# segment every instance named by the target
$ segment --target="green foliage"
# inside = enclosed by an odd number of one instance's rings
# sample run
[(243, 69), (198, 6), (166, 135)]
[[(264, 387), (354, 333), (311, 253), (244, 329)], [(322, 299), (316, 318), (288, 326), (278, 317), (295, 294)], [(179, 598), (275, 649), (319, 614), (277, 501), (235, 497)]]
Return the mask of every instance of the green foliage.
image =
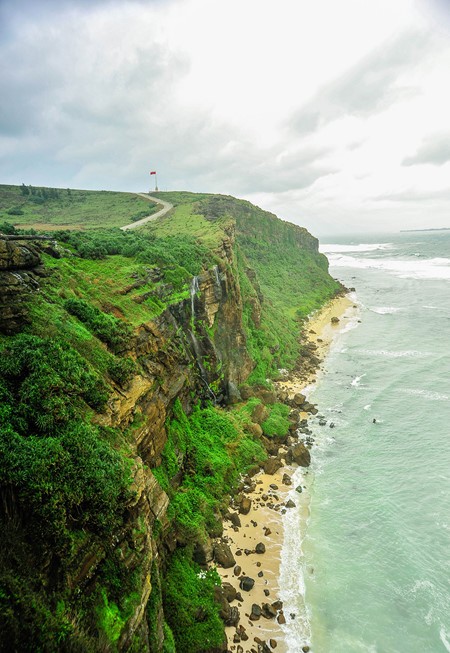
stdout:
[(189, 550), (177, 550), (172, 557), (164, 581), (164, 605), (167, 618), (175, 639), (176, 650), (185, 653), (200, 653), (223, 644), (224, 638), (224, 630), (214, 598), (214, 587), (220, 584), (220, 578), (215, 570), (203, 571), (191, 559)]
[(8, 340), (8, 345), (2, 352), (0, 359), (0, 377), (4, 377), (0, 386), (4, 401), (2, 408), (4, 415), (8, 415), (13, 428), (20, 433), (34, 432), (40, 434), (53, 434), (75, 417), (77, 412), (85, 402), (95, 409), (101, 409), (105, 404), (107, 397), (106, 387), (100, 378), (86, 366), (86, 361), (66, 343), (25, 334), (21, 334)]
[(38, 590), (33, 582), (33, 568), (28, 568), (25, 582), (16, 572), (8, 569), (8, 564), (2, 564), (0, 571), (0, 653), (16, 652), (31, 653), (58, 653), (62, 651), (66, 651), (65, 644), (73, 632), (73, 626), (70, 621), (64, 601), (59, 601), (53, 609), (42, 601)]
[(108, 364), (108, 373), (113, 380), (121, 386), (125, 387), (136, 373), (137, 371), (137, 367), (135, 361), (129, 357), (123, 358), (111, 357)]
[(102, 604), (98, 609), (98, 620), (99, 626), (106, 635), (108, 641), (114, 644), (118, 641), (119, 638), (126, 621), (119, 608), (114, 602), (109, 602), (106, 591), (102, 590)]
[[(197, 407), (189, 417), (185, 415), (178, 401), (174, 410), (174, 418), (168, 426), (168, 440), (162, 453), (162, 465), (153, 471), (160, 483), (172, 497), (168, 514), (173, 520), (179, 534), (188, 542), (203, 537), (206, 532), (215, 535), (220, 534), (220, 523), (218, 512), (224, 496), (229, 493), (240, 475), (251, 465), (266, 458), (261, 443), (255, 441), (241, 430), (231, 414), (215, 407), (202, 408)], [(184, 460), (183, 466), (188, 470), (178, 491), (174, 495), (170, 485), (171, 479), (179, 472), (180, 464)]]
[(131, 327), (127, 324), (111, 315), (106, 314), (84, 300), (78, 299), (68, 299), (64, 305), (67, 311), (79, 319), (101, 340), (106, 343), (113, 352), (118, 353), (124, 351), (128, 347), (132, 332)]
[(163, 653), (176, 653), (176, 648), (174, 636), (172, 631), (169, 625), (164, 621), (163, 628), (163, 633), (164, 637), (163, 646)]
[(276, 436), (283, 437), (288, 433), (289, 427), (288, 415), (290, 410), (288, 405), (277, 403), (272, 405), (268, 405), (269, 413), (269, 417), (261, 424), (265, 436), (272, 437)]
[(64, 550), (69, 544), (69, 531), (73, 528), (86, 528), (99, 533), (111, 532), (118, 522), (127, 495), (128, 469), (120, 455), (100, 438), (97, 428), (75, 420), (53, 437), (41, 437), (34, 435), (21, 435), (9, 427), (0, 427), (0, 487), (10, 489), (22, 514), (27, 516), (27, 525), (36, 541), (51, 541), (56, 551)]
[(22, 186), (0, 185), (0, 212), (7, 212), (14, 207), (19, 207), (23, 214), (17, 215), (16, 225), (36, 226), (36, 228), (53, 229), (69, 225), (73, 228), (80, 229), (99, 229), (107, 227), (119, 227), (129, 223), (138, 216), (149, 215), (158, 210), (158, 205), (136, 194), (105, 191), (91, 191), (49, 188), (39, 188), (22, 184)]
[(11, 207), (7, 212), (8, 215), (19, 216), (19, 215), (23, 215), (25, 213), (18, 207)]
[(6, 222), (0, 223), (0, 233), (7, 235), (12, 235), (16, 233), (16, 230), (13, 224), (10, 223), (5, 221)]

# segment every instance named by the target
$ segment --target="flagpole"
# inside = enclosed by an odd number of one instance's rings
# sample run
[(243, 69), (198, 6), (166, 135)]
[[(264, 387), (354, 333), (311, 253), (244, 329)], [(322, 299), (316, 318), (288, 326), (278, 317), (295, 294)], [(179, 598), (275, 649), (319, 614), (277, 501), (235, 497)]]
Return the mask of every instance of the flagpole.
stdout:
[(157, 174), (155, 172), (155, 192), (158, 192), (157, 178)]

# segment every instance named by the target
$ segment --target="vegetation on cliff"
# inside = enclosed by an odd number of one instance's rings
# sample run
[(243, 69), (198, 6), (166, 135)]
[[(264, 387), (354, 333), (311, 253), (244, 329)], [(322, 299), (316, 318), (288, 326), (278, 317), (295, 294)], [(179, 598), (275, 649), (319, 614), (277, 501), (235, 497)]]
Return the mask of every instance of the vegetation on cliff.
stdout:
[[(214, 594), (218, 576), (204, 568), (212, 538), (219, 536), (228, 496), (243, 472), (266, 457), (262, 439), (252, 431), (252, 414), (261, 402), (255, 398), (230, 410), (229, 404), (241, 400), (236, 386), (247, 380), (267, 384), (280, 367), (292, 367), (300, 352), (298, 333), (302, 319), (340, 289), (327, 273), (327, 260), (317, 252), (317, 241), (303, 230), (236, 198), (185, 193), (160, 194), (175, 205), (171, 213), (137, 231), (121, 232), (116, 226), (136, 218), (144, 202), (147, 216), (150, 204), (131, 195), (0, 186), (0, 220), (8, 220), (0, 229), (18, 235), (17, 229), (75, 225), (84, 229), (51, 231), (58, 244), (42, 243), (28, 250), (17, 241), (0, 251), (0, 303), (5, 317), (0, 324), (0, 622), (0, 651), (105, 651), (198, 653), (223, 648), (223, 628)], [(284, 436), (289, 429), (288, 408), (274, 400), (265, 407), (260, 431), (269, 438)]]

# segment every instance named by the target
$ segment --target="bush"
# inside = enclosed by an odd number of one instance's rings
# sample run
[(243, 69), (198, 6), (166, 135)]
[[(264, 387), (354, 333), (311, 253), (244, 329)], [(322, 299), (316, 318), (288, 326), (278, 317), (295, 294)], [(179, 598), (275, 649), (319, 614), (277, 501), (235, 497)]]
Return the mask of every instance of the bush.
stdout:
[(5, 221), (6, 222), (0, 223), (0, 233), (2, 233), (6, 235), (13, 235), (17, 233), (17, 231), (13, 224), (10, 223)]
[(289, 411), (290, 411), (289, 406), (279, 403), (267, 406), (270, 412), (269, 416), (262, 424), (263, 433), (268, 437), (272, 437), (276, 436), (281, 437), (287, 435), (290, 423), (288, 419)]
[(162, 454), (162, 465), (153, 471), (156, 477), (165, 490), (173, 495), (170, 481), (179, 472), (180, 462), (184, 459), (184, 468), (188, 470), (179, 489), (172, 498), (168, 513), (174, 523), (179, 536), (189, 543), (204, 536), (206, 532), (215, 536), (220, 534), (219, 508), (223, 499), (236, 483), (240, 475), (251, 465), (266, 458), (261, 444), (242, 432), (233, 419), (231, 414), (214, 407), (201, 408), (197, 407), (189, 417), (185, 415), (178, 400), (174, 408), (174, 418), (168, 426), (168, 439)]
[(35, 541), (43, 540), (52, 542), (55, 552), (61, 553), (68, 545), (69, 532), (74, 526), (78, 529), (87, 528), (100, 534), (112, 531), (119, 521), (123, 507), (128, 483), (127, 470), (121, 456), (99, 437), (97, 428), (74, 420), (56, 436), (43, 438), (32, 434), (21, 436), (10, 427), (0, 428), (0, 487), (7, 487), (14, 497), (19, 511), (33, 535)]
[(10, 425), (20, 433), (26, 434), (30, 432), (49, 435), (53, 434), (75, 417), (77, 409), (85, 402), (98, 411), (103, 408), (108, 397), (105, 384), (93, 371), (86, 367), (86, 362), (68, 343), (22, 334), (12, 338), (0, 356), (0, 374), (3, 378), (0, 388), (4, 400), (2, 410), (10, 413)]
[(111, 357), (108, 363), (108, 373), (112, 379), (122, 387), (125, 387), (136, 373), (137, 367), (135, 361), (129, 357), (123, 358)]
[(67, 311), (76, 317), (86, 325), (94, 335), (107, 344), (110, 349), (115, 353), (120, 353), (127, 349), (132, 334), (132, 330), (130, 325), (110, 315), (104, 313), (84, 300), (78, 299), (70, 299), (65, 301), (64, 306)]
[(175, 639), (176, 650), (185, 653), (196, 653), (218, 647), (224, 642), (225, 637), (223, 624), (219, 616), (219, 610), (214, 600), (214, 588), (220, 584), (220, 579), (215, 569), (204, 572), (191, 559), (189, 550), (177, 550), (172, 557), (164, 581), (164, 606), (168, 621)]

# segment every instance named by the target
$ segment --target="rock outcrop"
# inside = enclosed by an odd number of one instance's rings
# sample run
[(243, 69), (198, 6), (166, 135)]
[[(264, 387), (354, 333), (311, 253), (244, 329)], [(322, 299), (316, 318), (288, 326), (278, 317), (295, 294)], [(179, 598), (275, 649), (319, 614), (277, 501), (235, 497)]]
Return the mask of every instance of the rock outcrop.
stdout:
[(0, 333), (11, 334), (18, 333), (29, 320), (27, 313), (26, 301), (32, 293), (39, 290), (39, 277), (44, 273), (41, 264), (41, 258), (37, 248), (28, 242), (24, 244), (17, 240), (5, 240), (0, 237)]

